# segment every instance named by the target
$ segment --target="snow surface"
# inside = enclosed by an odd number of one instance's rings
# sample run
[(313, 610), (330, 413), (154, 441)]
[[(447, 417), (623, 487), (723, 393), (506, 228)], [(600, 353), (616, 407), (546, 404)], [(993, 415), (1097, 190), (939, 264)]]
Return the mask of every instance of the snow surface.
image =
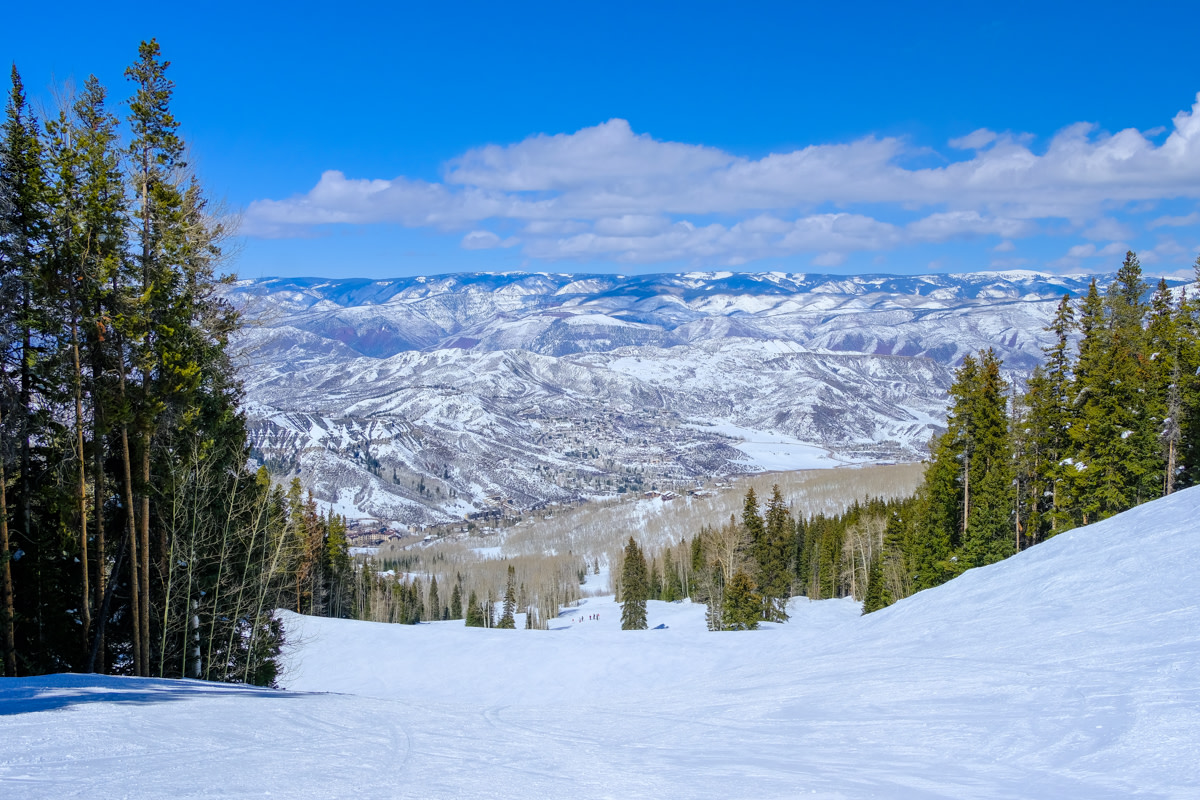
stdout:
[(821, 469), (853, 463), (853, 459), (836, 457), (825, 448), (782, 434), (755, 430), (726, 421), (721, 421), (710, 424), (701, 422), (687, 424), (683, 427), (715, 432), (740, 440), (732, 446), (746, 454), (747, 463), (758, 469), (770, 471)]
[(0, 680), (0, 798), (120, 797), (709, 798), (1200, 798), (1200, 537), (1194, 521), (1200, 509), (1200, 487), (1073, 532), (863, 618), (851, 601), (792, 602), (792, 621), (756, 632), (713, 634), (704, 631), (702, 606), (651, 602), (646, 632), (622, 632), (612, 596), (591, 598), (553, 622), (551, 631), (479, 631), (453, 623), (395, 626), (286, 616), (294, 651), (280, 691), (185, 682), (67, 675)]

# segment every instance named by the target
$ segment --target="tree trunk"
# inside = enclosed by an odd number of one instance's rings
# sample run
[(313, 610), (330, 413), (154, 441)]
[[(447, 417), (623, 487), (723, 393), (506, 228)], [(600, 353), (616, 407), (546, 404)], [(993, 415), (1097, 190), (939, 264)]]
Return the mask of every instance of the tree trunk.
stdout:
[(1018, 472), (1016, 479), (1015, 504), (1015, 552), (1020, 552), (1021, 529), (1021, 519), (1020, 515), (1021, 499), (1020, 477)]
[[(108, 581), (105, 573), (107, 556), (103, 513), (104, 497), (103, 437), (99, 407), (99, 400), (94, 398), (93, 419), (93, 456), (95, 556), (96, 572), (94, 586), (94, 607), (99, 614), (105, 598)], [(96, 634), (93, 638), (93, 652), (98, 648), (102, 653), (104, 649), (103, 618), (101, 618)], [(94, 672), (94, 655), (90, 655), (87, 671)], [(104, 672), (105, 668), (102, 661), (99, 671)], [(114, 575), (120, 574), (114, 570)]]
[(198, 600), (193, 599), (191, 604), (192, 614), (190, 622), (192, 633), (192, 640), (189, 655), (189, 662), (186, 677), (199, 679), (201, 674), (201, 659), (199, 606)]
[[(10, 565), (11, 555), (10, 551), (7, 516), (6, 483), (2, 452), (0, 452), (0, 576), (3, 606), (4, 674), (9, 677), (17, 677), (14, 623), (14, 596)], [(2, 416), (0, 416), (0, 430), (2, 430)]]
[(970, 458), (968, 454), (964, 453), (964, 491), (962, 529), (963, 543), (965, 544), (968, 527), (969, 517), (970, 493)]
[(115, 578), (120, 573), (128, 546), (129, 539), (128, 532), (121, 542), (114, 564), (112, 575), (114, 579), (109, 582), (102, 600), (98, 608), (98, 620), (87, 664), (87, 672), (96, 671), (96, 659), (100, 658), (100, 672), (104, 672), (106, 668), (103, 650), (105, 633), (112, 597), (116, 584)]
[(1164, 495), (1168, 496), (1173, 493), (1174, 479), (1176, 456), (1176, 448), (1175, 441), (1171, 440), (1168, 446), (1168, 455), (1166, 469)]
[(1055, 478), (1053, 482), (1052, 491), (1052, 505), (1053, 513), (1051, 519), (1051, 535), (1054, 535), (1057, 531), (1058, 506), (1057, 501), (1057, 492), (1059, 479)]
[[(135, 673), (140, 676), (144, 676), (144, 658), (142, 648), (142, 641), (140, 603), (140, 588), (137, 539), (137, 530), (135, 514), (131, 461), (128, 437), (128, 426), (123, 422), (121, 432), (123, 466), (128, 527), (127, 535), (132, 543), (130, 549), (130, 585), (131, 611), (133, 622), (133, 642)], [(122, 390), (124, 387), (124, 377), (122, 376)]]
[(139, 589), (141, 595), (140, 604), (142, 645), (145, 675), (149, 676), (149, 656), (151, 648), (150, 623), (150, 580), (149, 516), (150, 456), (151, 436), (149, 431), (144, 431), (141, 436), (142, 451), (140, 531), (141, 567), (140, 575), (141, 583)]
[(84, 446), (82, 388), (82, 379), (79, 349), (77, 320), (73, 317), (71, 326), (75, 381), (76, 441), (79, 460), (79, 479), (77, 495), (80, 531), (81, 589), (82, 602), (81, 611), (84, 645), (86, 650), (91, 626), (91, 594), (89, 586), (89, 567), (87, 525), (88, 518), (86, 480), (86, 456)]
[[(29, 423), (32, 399), (32, 377), (29, 365), (33, 362), (31, 332), (29, 324), (30, 306), (30, 289), (27, 283), (23, 287), (22, 305), (24, 317), (22, 336), (20, 392), (22, 418), (20, 423), (21, 435), (20, 458), (21, 533), (27, 546), (33, 550), (31, 557), (39, 559), (44, 556), (33, 543), (32, 531), (31, 493), (29, 475), (31, 468), (30, 437)], [(38, 652), (46, 653), (42, 613), (43, 607), (41, 600), (41, 569), (34, 568), (35, 612)]]
[[(142, 454), (142, 485), (140, 518), (141, 582), (133, 590), (141, 595), (139, 625), (144, 662), (145, 676), (149, 674), (150, 635), (149, 628), (149, 486), (150, 427), (149, 423), (141, 434)], [(143, 279), (141, 289), (145, 293), (149, 293), (151, 284), (149, 275), (151, 250), (150, 241), (151, 212), (148, 200), (148, 187), (150, 172), (150, 153), (148, 148), (142, 147), (141, 199), (142, 233), (141, 238)], [(146, 348), (151, 349), (153, 330), (151, 318), (144, 318), (146, 325)], [(148, 370), (143, 370), (142, 377), (143, 397), (150, 398)], [(134, 552), (138, 551), (139, 539), (135, 537)]]

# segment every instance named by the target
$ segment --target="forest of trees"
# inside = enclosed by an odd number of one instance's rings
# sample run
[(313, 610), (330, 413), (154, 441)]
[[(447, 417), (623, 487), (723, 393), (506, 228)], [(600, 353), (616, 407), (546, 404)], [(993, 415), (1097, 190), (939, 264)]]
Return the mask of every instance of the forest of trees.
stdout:
[(173, 88), (156, 42), (143, 42), (126, 74), (130, 89), (124, 122), (111, 110), (107, 91), (93, 76), (42, 120), (31, 106), (15, 66), (0, 141), (0, 626), (4, 676), (63, 671), (90, 671), (272, 684), (283, 634), (275, 608), (350, 616), (365, 604), (347, 556), (344, 520), (320, 515), (295, 482), (286, 492), (263, 471), (248, 471), (246, 426), (238, 408), (242, 393), (227, 348), (239, 316), (218, 294), (223, 229), (186, 160), (186, 149), (170, 107)]
[(416, 548), (361, 559), (353, 592), (365, 598), (355, 618), (373, 621), (410, 624), (432, 621), (462, 620), (467, 627), (508, 629), (517, 627), (516, 615), (524, 614), (525, 628), (545, 629), (562, 608), (578, 601), (589, 569), (581, 558), (571, 555), (525, 555), (506, 558), (480, 558), (469, 550), (449, 557), (444, 550)]
[(1035, 369), (1022, 396), (1003, 380), (1000, 362), (990, 350), (965, 359), (955, 376), (947, 431), (933, 442), (925, 481), (914, 497), (890, 510), (882, 543), (869, 567), (876, 581), (867, 591), (866, 611), (874, 610), (918, 590), (938, 585), (967, 569), (992, 563), (1073, 527), (1095, 522), (1200, 481), (1200, 298), (1171, 290), (1164, 279), (1151, 294), (1135, 254), (1129, 251), (1113, 282), (1102, 295), (1094, 280), (1086, 296), (1076, 303), (1064, 296), (1049, 330), (1054, 336), (1044, 364)]

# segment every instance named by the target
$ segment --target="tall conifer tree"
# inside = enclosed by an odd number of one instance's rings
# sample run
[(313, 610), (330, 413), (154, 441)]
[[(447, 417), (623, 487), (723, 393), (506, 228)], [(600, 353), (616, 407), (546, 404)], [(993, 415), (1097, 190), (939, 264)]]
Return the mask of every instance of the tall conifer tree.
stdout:
[(515, 567), (509, 564), (501, 618), (495, 627), (503, 629), (515, 629), (516, 585)]
[(772, 495), (767, 504), (762, 537), (754, 553), (759, 566), (760, 582), (759, 588), (763, 598), (763, 620), (783, 622), (787, 620), (786, 605), (790, 595), (791, 557), (794, 550), (794, 525), (779, 485), (775, 484), (772, 490)]
[(647, 565), (641, 548), (631, 536), (623, 552), (621, 584), (622, 630), (641, 630), (647, 628), (647, 603), (649, 592)]

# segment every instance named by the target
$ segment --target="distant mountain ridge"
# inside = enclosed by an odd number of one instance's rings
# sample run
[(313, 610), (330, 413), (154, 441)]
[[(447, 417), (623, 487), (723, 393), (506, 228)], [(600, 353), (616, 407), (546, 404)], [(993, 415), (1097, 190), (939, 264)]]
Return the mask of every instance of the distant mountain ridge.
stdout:
[(921, 276), (700, 272), (635, 276), (544, 273), (473, 273), (385, 280), (271, 279), (238, 281), (225, 291), (252, 323), (239, 338), (255, 455), (281, 473), (296, 472), (317, 497), (345, 513), (406, 524), (443, 521), (490, 510), (645, 489), (655, 485), (756, 469), (819, 464), (819, 447), (837, 461), (917, 459), (942, 420), (953, 367), (968, 353), (992, 346), (1014, 373), (1033, 368), (1049, 340), (1044, 330), (1061, 296), (1085, 293), (1092, 276), (1057, 276), (1024, 271)]

